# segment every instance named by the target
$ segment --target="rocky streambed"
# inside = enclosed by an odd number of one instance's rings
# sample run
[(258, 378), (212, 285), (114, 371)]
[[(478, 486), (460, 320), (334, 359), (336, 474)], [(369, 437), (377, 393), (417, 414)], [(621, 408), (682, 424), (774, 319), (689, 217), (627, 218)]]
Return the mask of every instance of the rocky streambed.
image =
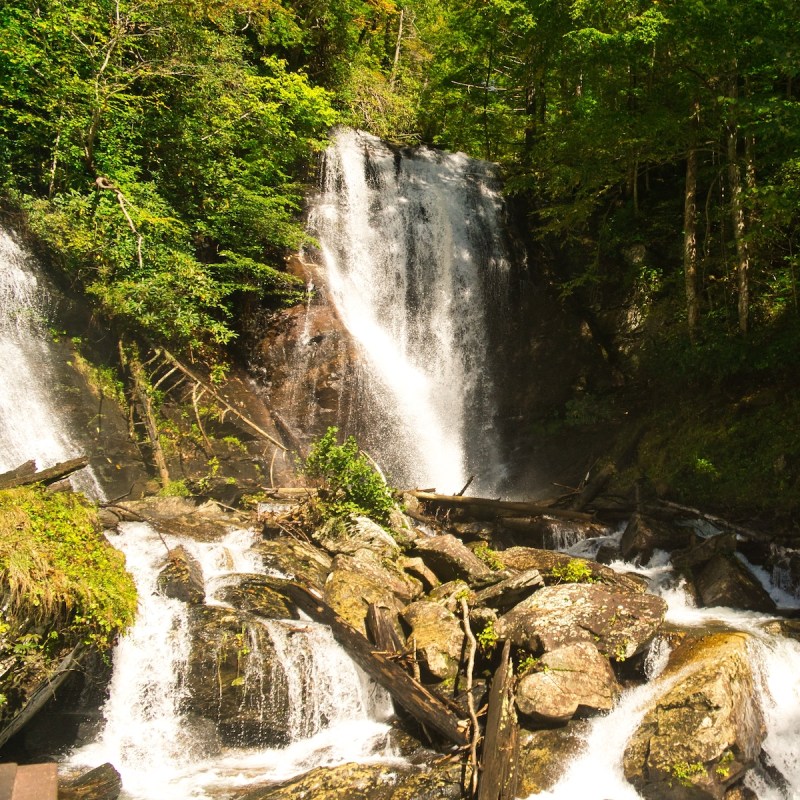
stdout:
[[(177, 705), (183, 751), (192, 751), (188, 767), (264, 750), (276, 755), (268, 767), (239, 766), (236, 782), (218, 770), (209, 785), (179, 788), (154, 772), (143, 781), (151, 786), (122, 797), (211, 796), (264, 800), (293, 797), (381, 799), (459, 797), (501, 798), (559, 795), (573, 759), (582, 757), (590, 731), (639, 686), (649, 689), (621, 749), (604, 754), (633, 798), (789, 798), (797, 788), (796, 764), (781, 761), (782, 745), (776, 744), (754, 642), (774, 634), (797, 636), (798, 624), (775, 614), (775, 603), (736, 552), (735, 536), (699, 536), (690, 529), (636, 515), (620, 536), (601, 526), (568, 522), (568, 540), (588, 536), (610, 560), (621, 554), (642, 560), (677, 542), (672, 558), (679, 570), (660, 573), (661, 593), (688, 592), (695, 604), (758, 609), (738, 631), (722, 612), (718, 623), (675, 624), (663, 597), (650, 591), (644, 576), (577, 556), (524, 545), (500, 523), (458, 519), (406, 497), (411, 517), (397, 510), (388, 530), (361, 516), (310, 524), (300, 497), (263, 502), (255, 516), (175, 499), (121, 503), (105, 516), (109, 537), (132, 535), (125, 526), (147, 524), (155, 533), (157, 574), (154, 593), (183, 608), (188, 648), (182, 662)], [(315, 689), (333, 693), (353, 666), (345, 656), (327, 677), (312, 672), (299, 684), (293, 672), (329, 645), (331, 630), (342, 646), (394, 700), (394, 713), (380, 689), (358, 672), (372, 699), (320, 701)], [(359, 719), (381, 722), (354, 757), (329, 741), (296, 760), (293, 749), (330, 729), (341, 739), (341, 705), (359, 705)], [(245, 562), (231, 552), (230, 536), (236, 530), (250, 530)], [(90, 744), (63, 770), (65, 780), (90, 764)], [(198, 543), (216, 548), (217, 568), (200, 563)], [(606, 798), (605, 790), (590, 781), (582, 796)], [(40, 716), (38, 731), (59, 718), (56, 709)], [(310, 628), (325, 631), (326, 641), (306, 637)], [(37, 723), (27, 735), (35, 743)]]

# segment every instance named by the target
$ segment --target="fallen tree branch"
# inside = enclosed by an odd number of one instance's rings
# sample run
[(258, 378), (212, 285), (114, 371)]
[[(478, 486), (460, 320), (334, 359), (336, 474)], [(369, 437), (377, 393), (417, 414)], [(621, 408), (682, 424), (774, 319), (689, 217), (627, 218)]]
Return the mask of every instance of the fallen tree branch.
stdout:
[(384, 687), (403, 708), (420, 723), (435, 730), (449, 742), (462, 746), (469, 744), (467, 720), (462, 720), (439, 699), (392, 660), (373, 646), (365, 637), (336, 614), (322, 599), (320, 595), (296, 583), (287, 583), (282, 589), (295, 604), (311, 617), (329, 626), (335, 638), (365, 672), (379, 684)]
[(473, 689), (473, 675), (477, 642), (471, 628), (469, 620), (469, 609), (466, 598), (462, 596), (459, 600), (462, 614), (462, 624), (468, 644), (466, 675), (466, 693), (468, 709), (472, 724), (469, 761), (472, 769), (471, 780), (471, 796), (476, 796), (478, 788), (478, 762), (477, 751), (480, 738), (480, 728), (474, 704)]
[(87, 466), (89, 462), (87, 457), (81, 456), (39, 471), (30, 472), (32, 462), (27, 462), (19, 467), (0, 476), (0, 489), (4, 489), (37, 483), (48, 485), (67, 477), (73, 473)]

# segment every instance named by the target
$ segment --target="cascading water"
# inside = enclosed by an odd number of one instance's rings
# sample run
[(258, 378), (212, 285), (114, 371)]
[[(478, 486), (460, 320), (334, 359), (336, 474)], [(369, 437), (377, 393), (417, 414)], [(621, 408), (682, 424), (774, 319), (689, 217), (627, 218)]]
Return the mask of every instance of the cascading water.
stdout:
[[(55, 374), (55, 361), (46, 327), (49, 299), (35, 266), (7, 232), (0, 230), (0, 370), (0, 472), (10, 470), (31, 459), (35, 460), (39, 470), (79, 455), (80, 451), (69, 432), (67, 422), (54, 402), (53, 387), (58, 383)], [(103, 496), (102, 490), (90, 470), (83, 470), (72, 478), (73, 485), (96, 499)]]
[[(382, 722), (392, 714), (389, 696), (370, 682), (335, 643), (329, 630), (308, 620), (255, 620), (243, 633), (242, 645), (249, 655), (242, 677), (244, 702), (265, 720), (288, 709), (273, 707), (273, 686), (289, 684), (288, 746), (275, 748), (222, 746), (215, 733), (186, 711), (189, 691), (185, 679), (191, 652), (190, 611), (186, 603), (165, 597), (157, 588), (157, 575), (165, 560), (166, 547), (184, 546), (202, 566), (207, 595), (206, 605), (221, 606), (214, 593), (240, 575), (266, 572), (256, 553), (250, 549), (256, 535), (246, 530), (233, 531), (219, 542), (201, 542), (159, 533), (145, 523), (124, 523), (113, 542), (125, 553), (127, 565), (137, 584), (141, 604), (135, 625), (116, 647), (109, 699), (104, 707), (105, 727), (97, 741), (76, 751), (70, 760), (73, 767), (93, 766), (108, 761), (115, 765), (123, 779), (123, 798), (159, 800), (167, 796), (176, 800), (230, 796), (240, 785), (284, 780), (318, 765), (392, 757), (385, 749), (386, 725)], [(259, 653), (265, 631), (279, 660), (269, 667)]]
[[(800, 796), (800, 754), (796, 748), (800, 737), (800, 643), (765, 631), (762, 625), (771, 618), (767, 615), (721, 607), (696, 608), (680, 582), (676, 582), (667, 553), (657, 551), (646, 567), (624, 562), (611, 563), (612, 567), (624, 572), (635, 572), (650, 580), (650, 589), (668, 602), (666, 621), (680, 628), (725, 628), (749, 633), (748, 647), (767, 731), (762, 747), (777, 774), (783, 777), (777, 782), (758, 768), (749, 771), (744, 782), (760, 800), (794, 800)], [(611, 714), (594, 719), (586, 735), (583, 750), (571, 763), (565, 774), (551, 790), (530, 796), (529, 800), (573, 800), (578, 797), (596, 800), (641, 800), (641, 795), (625, 780), (621, 758), (626, 744), (645, 714), (649, 701), (664, 692), (680, 678), (680, 672), (665, 679), (658, 678), (669, 656), (664, 641), (656, 639), (648, 656), (647, 673), (648, 683), (626, 691)], [(768, 575), (762, 570), (759, 576), (780, 606), (798, 607), (799, 601), (768, 582)], [(588, 539), (566, 552), (592, 558), (592, 542)]]
[(395, 484), (435, 486), (441, 491), (457, 491), (469, 475), (476, 474), (475, 490), (494, 491), (503, 478), (501, 450), (493, 419), (492, 365), (486, 316), (502, 305), (509, 268), (502, 232), (502, 205), (497, 180), (490, 164), (425, 148), (400, 153), (369, 134), (346, 129), (339, 131), (324, 158), (322, 189), (311, 210), (310, 227), (320, 244), (326, 273), (319, 281), (327, 286), (341, 319), (364, 355), (363, 378), (372, 406), (366, 441)]

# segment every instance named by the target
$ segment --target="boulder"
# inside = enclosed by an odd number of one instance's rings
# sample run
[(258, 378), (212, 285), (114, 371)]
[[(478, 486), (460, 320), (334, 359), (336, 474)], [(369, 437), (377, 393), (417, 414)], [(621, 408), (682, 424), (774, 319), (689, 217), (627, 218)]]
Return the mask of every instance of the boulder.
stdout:
[(462, 800), (462, 766), (458, 762), (449, 764), (438, 764), (435, 769), (400, 763), (386, 764), (364, 764), (348, 763), (333, 767), (319, 767), (300, 776), (278, 784), (260, 788), (250, 789), (236, 796), (233, 800), (343, 800), (419, 800), (423, 798), (442, 800)]
[(703, 539), (686, 549), (677, 551), (672, 554), (672, 561), (675, 568), (685, 574), (691, 574), (691, 569), (701, 565), (718, 555), (729, 555), (735, 553), (737, 548), (736, 534), (720, 534)]
[(709, 635), (700, 639), (689, 639), (673, 651), (667, 668), (657, 681), (664, 689), (652, 701), (639, 726), (629, 741), (624, 754), (624, 775), (647, 800), (684, 800), (706, 798), (721, 800), (727, 792), (757, 760), (765, 733), (762, 712), (757, 698), (747, 645), (748, 635), (741, 633), (724, 632)]
[(205, 600), (205, 589), (202, 568), (197, 560), (181, 544), (169, 550), (167, 564), (160, 572), (157, 581), (158, 588), (165, 596), (192, 604), (202, 604)]
[(186, 676), (188, 695), (185, 708), (214, 723), (223, 741), (235, 745), (281, 746), (288, 743), (290, 736), (288, 713), (288, 685), (267, 629), (243, 612), (215, 607), (193, 607), (190, 617), (191, 651)]
[(598, 562), (585, 559), (578, 559), (567, 554), (527, 547), (513, 547), (501, 552), (501, 557), (506, 568), (518, 572), (533, 569), (539, 569), (546, 583), (559, 583), (561, 579), (553, 576), (553, 571), (565, 568), (572, 562), (581, 562), (590, 570), (592, 578), (596, 582), (620, 591), (643, 593), (647, 590), (647, 581), (637, 575), (617, 572)]
[(440, 585), (440, 581), (433, 572), (429, 569), (421, 558), (417, 557), (401, 557), (398, 561), (398, 565), (406, 572), (419, 579), (428, 591), (432, 590)]
[(458, 579), (465, 581), (470, 585), (487, 583), (495, 579), (495, 573), (456, 537), (449, 534), (445, 534), (417, 540), (414, 546), (414, 554), (422, 557), (427, 566), (436, 574), (439, 579), (445, 582)]
[(415, 650), (421, 664), (433, 678), (439, 680), (454, 679), (458, 672), (461, 656), (464, 649), (464, 633), (461, 625), (454, 614), (436, 602), (421, 600), (408, 605), (400, 614), (411, 629), (407, 642), (408, 650)]
[(122, 790), (122, 783), (120, 773), (109, 763), (105, 763), (68, 781), (58, 784), (58, 800), (117, 800)]
[(695, 537), (691, 528), (675, 525), (638, 514), (634, 514), (627, 525), (620, 541), (620, 551), (623, 558), (629, 561), (636, 559), (643, 564), (648, 562), (656, 549), (664, 550), (670, 552), (677, 548), (685, 548), (689, 546)]
[(400, 549), (393, 537), (374, 521), (364, 516), (353, 516), (346, 518), (331, 518), (312, 533), (313, 540), (331, 554), (353, 554), (362, 549), (372, 551), (382, 558), (395, 559), (400, 555)]
[(770, 613), (775, 611), (777, 605), (748, 568), (739, 559), (734, 556), (720, 554), (713, 557), (694, 573), (694, 584), (702, 605), (706, 607), (715, 606), (727, 606), (740, 609)]
[(323, 593), (326, 603), (343, 619), (366, 636), (365, 621), (369, 605), (374, 604), (398, 612), (407, 604), (422, 594), (422, 587), (419, 581), (405, 573), (393, 563), (382, 560), (372, 551), (361, 550), (352, 555), (337, 555), (333, 562), (331, 572), (325, 584)]
[(243, 577), (238, 583), (224, 586), (214, 591), (214, 599), (226, 605), (270, 619), (299, 619), (298, 609), (281, 593), (282, 584), (288, 583), (280, 579), (257, 575)]
[(262, 556), (265, 566), (280, 573), (287, 578), (321, 590), (331, 569), (331, 560), (330, 556), (310, 543), (286, 536), (277, 539), (260, 541), (252, 548)]
[(475, 593), (472, 598), (472, 605), (486, 605), (499, 609), (508, 609), (519, 603), (526, 597), (532, 594), (535, 590), (544, 586), (544, 581), (538, 569), (530, 569), (512, 576)]
[(584, 720), (573, 720), (566, 725), (556, 728), (531, 731), (523, 729), (520, 732), (520, 742), (517, 771), (518, 785), (517, 796), (523, 797), (548, 791), (559, 781), (566, 771), (571, 760), (579, 754), (585, 743), (585, 735), (588, 722)]
[(503, 519), (499, 522), (503, 529), (513, 535), (517, 534), (516, 538), (535, 548), (554, 550), (564, 550), (586, 539), (609, 535), (612, 531), (608, 526), (594, 522), (586, 522), (577, 520), (559, 519), (545, 515), (528, 518), (509, 518)]
[(595, 646), (587, 642), (580, 642), (545, 653), (538, 661), (536, 672), (527, 674), (520, 679), (516, 692), (516, 705), (520, 712), (538, 722), (556, 724), (565, 722), (577, 714), (583, 715), (611, 710), (621, 690), (608, 659), (599, 653)]
[(666, 603), (655, 595), (614, 591), (598, 584), (564, 584), (543, 588), (499, 618), (494, 628), (500, 641), (510, 639), (514, 645), (534, 653), (551, 651), (579, 642), (586, 642), (596, 645), (600, 652), (617, 661), (622, 661), (642, 651), (655, 635), (662, 623), (666, 610)]

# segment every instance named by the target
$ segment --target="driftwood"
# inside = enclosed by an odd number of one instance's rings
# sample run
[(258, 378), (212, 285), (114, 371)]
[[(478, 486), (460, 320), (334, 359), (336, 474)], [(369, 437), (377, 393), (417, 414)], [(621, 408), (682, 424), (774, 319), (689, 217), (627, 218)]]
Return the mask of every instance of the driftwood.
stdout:
[(50, 484), (67, 477), (78, 470), (88, 466), (88, 457), (78, 457), (39, 471), (31, 471), (31, 462), (27, 462), (13, 470), (0, 475), (0, 490), (35, 483)]
[(407, 492), (412, 496), (422, 501), (441, 506), (467, 509), (475, 518), (498, 518), (550, 516), (563, 519), (585, 522), (591, 522), (595, 520), (594, 515), (574, 510), (556, 508), (545, 504), (540, 504), (528, 502), (506, 501), (487, 498), (467, 497), (456, 495), (443, 495), (416, 490)]
[[(377, 649), (389, 654), (398, 653), (403, 650), (403, 644), (393, 624), (389, 610), (385, 607), (370, 602), (365, 621), (368, 636)], [(398, 616), (395, 611), (394, 616)]]
[(511, 642), (507, 639), (503, 648), (500, 665), (496, 671), (491, 685), (481, 763), (477, 800), (511, 800), (516, 796), (517, 780), (517, 766), (519, 750), (519, 730), (514, 703), (514, 675), (510, 655)]
[(461, 719), (446, 705), (384, 654), (378, 650), (358, 631), (353, 628), (335, 613), (316, 593), (295, 583), (289, 583), (281, 589), (289, 599), (311, 617), (329, 626), (334, 637), (366, 673), (389, 692), (399, 705), (418, 721), (428, 728), (435, 730), (450, 742), (460, 746), (468, 745), (470, 740), (467, 721)]

